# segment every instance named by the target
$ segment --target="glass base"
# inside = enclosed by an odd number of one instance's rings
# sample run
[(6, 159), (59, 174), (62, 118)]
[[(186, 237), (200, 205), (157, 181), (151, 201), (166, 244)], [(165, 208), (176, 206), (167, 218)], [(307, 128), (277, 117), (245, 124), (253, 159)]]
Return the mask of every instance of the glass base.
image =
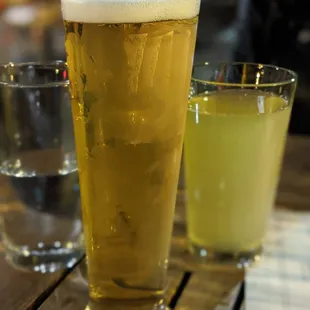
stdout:
[(165, 305), (164, 300), (156, 299), (122, 300), (111, 300), (105, 299), (107, 300), (95, 301), (91, 300), (88, 305), (87, 309), (92, 310), (168, 310), (169, 308)]
[(71, 268), (84, 254), (84, 250), (81, 248), (75, 247), (71, 249), (62, 247), (45, 247), (38, 249), (30, 249), (26, 247), (19, 247), (3, 242), (3, 246), (7, 261), (13, 265), (13, 267), (24, 270), (39, 272), (44, 273), (49, 273), (66, 268)]
[[(104, 280), (98, 279), (98, 273), (96, 273), (97, 279), (93, 279), (89, 283), (90, 291), (89, 289), (90, 298), (94, 301), (102, 301), (107, 299), (111, 301), (128, 300), (126, 301), (142, 300), (144, 301), (153, 300), (157, 301), (162, 299), (164, 295), (164, 288), (152, 288), (151, 283), (141, 283), (141, 285), (135, 285), (128, 283), (122, 279), (116, 279)], [(93, 278), (91, 274), (89, 274), (89, 278)], [(159, 284), (155, 282), (154, 285)]]
[(195, 256), (199, 258), (203, 262), (210, 263), (235, 265), (239, 268), (249, 267), (251, 265), (256, 263), (260, 260), (263, 248), (262, 245), (256, 248), (249, 251), (237, 252), (225, 252), (207, 248), (202, 247), (193, 243), (190, 243), (189, 248), (190, 252)]

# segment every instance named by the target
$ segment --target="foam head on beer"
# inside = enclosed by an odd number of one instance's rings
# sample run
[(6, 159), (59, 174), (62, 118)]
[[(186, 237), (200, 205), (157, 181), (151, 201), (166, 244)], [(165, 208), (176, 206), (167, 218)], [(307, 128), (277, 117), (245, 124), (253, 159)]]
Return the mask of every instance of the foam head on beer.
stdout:
[(186, 19), (192, 18), (198, 15), (200, 6), (200, 0), (62, 0), (62, 11), (64, 20), (85, 23), (134, 23)]

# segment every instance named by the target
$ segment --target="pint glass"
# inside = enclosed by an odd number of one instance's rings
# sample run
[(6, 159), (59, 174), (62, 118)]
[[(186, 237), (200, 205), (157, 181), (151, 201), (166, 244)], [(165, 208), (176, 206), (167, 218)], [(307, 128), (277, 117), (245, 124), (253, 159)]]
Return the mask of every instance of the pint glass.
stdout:
[(62, 0), (62, 9), (66, 33), (66, 47), (72, 98), (72, 106), (79, 172), (90, 290), (90, 294), (93, 299), (111, 298), (122, 299), (147, 298), (163, 294), (163, 290), (171, 237), (174, 209), (186, 114), (187, 102), (200, 0), (172, 0), (156, 1), (152, 0), (90, 1)]

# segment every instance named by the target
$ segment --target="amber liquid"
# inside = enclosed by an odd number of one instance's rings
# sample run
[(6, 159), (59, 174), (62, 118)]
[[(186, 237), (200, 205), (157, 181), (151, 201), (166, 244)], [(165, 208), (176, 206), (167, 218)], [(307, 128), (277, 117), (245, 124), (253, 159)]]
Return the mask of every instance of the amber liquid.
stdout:
[(86, 247), (88, 260), (90, 292), (92, 298), (146, 298), (162, 294), (169, 250), (186, 112), (187, 102), (197, 24), (197, 18), (189, 20), (131, 24), (84, 24), (72, 22), (65, 22), (66, 32), (66, 45), (72, 92), (72, 105), (80, 179)]

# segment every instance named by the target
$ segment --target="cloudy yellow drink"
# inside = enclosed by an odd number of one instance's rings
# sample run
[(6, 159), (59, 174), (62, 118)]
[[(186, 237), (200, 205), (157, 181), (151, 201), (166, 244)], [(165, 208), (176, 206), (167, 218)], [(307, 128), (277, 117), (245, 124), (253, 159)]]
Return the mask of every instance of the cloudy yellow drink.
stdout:
[(226, 90), (195, 97), (191, 99), (189, 106), (185, 139), (185, 155), (186, 175), (188, 194), (188, 220), (189, 238), (193, 248), (200, 248), (222, 253), (232, 253), (249, 252), (260, 247), (265, 231), (267, 220), (274, 202), (282, 156), (290, 116), (291, 108), (285, 100), (277, 96), (263, 92), (244, 90)]
[(199, 7), (200, 0), (166, 0), (162, 1), (142, 0), (97, 0), (89, 1), (61, 0), (66, 32), (66, 42), (72, 98), (72, 106), (79, 170), (89, 280), (91, 297), (125, 299), (152, 297), (162, 293), (169, 250), (177, 183), (185, 122), (189, 86)]

